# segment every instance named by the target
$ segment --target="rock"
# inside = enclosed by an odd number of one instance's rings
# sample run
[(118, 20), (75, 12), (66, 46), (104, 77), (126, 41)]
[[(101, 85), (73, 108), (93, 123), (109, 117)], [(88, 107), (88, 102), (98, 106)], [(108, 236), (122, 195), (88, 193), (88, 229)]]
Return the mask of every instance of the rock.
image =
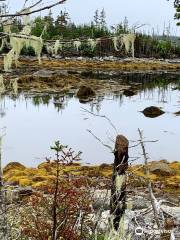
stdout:
[(77, 93), (77, 97), (80, 99), (85, 99), (83, 100), (88, 99), (91, 97), (94, 97), (96, 95), (94, 91), (91, 87), (85, 86), (81, 86)]
[(21, 187), (17, 188), (17, 191), (20, 197), (27, 196), (31, 195), (33, 192), (32, 187), (30, 186), (26, 186), (28, 187)]
[(174, 220), (178, 220), (176, 221), (180, 222), (180, 207), (173, 207), (162, 205), (162, 210), (163, 208), (164, 212), (168, 213), (173, 216)]
[(52, 77), (53, 73), (53, 71), (47, 70), (42, 70), (44, 69), (40, 70), (34, 73), (33, 76), (39, 77), (43, 77), (42, 78), (44, 77), (47, 78), (48, 77)]
[(113, 166), (110, 165), (105, 163), (102, 164), (98, 167), (101, 169), (107, 169), (108, 167), (108, 169)]
[(138, 210), (142, 209), (147, 208), (150, 206), (150, 202), (145, 199), (144, 197), (138, 196), (134, 198), (132, 202), (132, 210)]
[(153, 106), (145, 108), (142, 112), (146, 117), (153, 118), (157, 117), (165, 113), (164, 111), (157, 107)]
[(110, 209), (110, 203), (111, 191), (109, 190), (95, 190), (93, 199), (93, 203), (92, 205), (94, 210), (97, 211), (102, 208), (103, 208), (104, 212), (105, 211)]
[(136, 92), (130, 89), (126, 89), (128, 90), (124, 90), (123, 95), (126, 95), (124, 96), (128, 97), (136, 95)]
[(180, 116), (180, 111), (178, 111), (174, 113), (176, 116)]
[(164, 159), (160, 160), (159, 162), (167, 164), (169, 164), (168, 160)]
[(12, 188), (7, 188), (6, 191), (6, 199), (8, 204), (12, 203), (13, 202), (19, 202), (17, 201), (22, 200), (23, 197), (26, 197), (32, 195), (33, 191), (31, 186), (24, 187), (16, 186), (11, 187), (13, 186), (10, 187)]
[(150, 172), (157, 175), (162, 176), (169, 176), (174, 175), (174, 170), (171, 169), (167, 163), (161, 162), (157, 162), (153, 163), (153, 161), (149, 167)]

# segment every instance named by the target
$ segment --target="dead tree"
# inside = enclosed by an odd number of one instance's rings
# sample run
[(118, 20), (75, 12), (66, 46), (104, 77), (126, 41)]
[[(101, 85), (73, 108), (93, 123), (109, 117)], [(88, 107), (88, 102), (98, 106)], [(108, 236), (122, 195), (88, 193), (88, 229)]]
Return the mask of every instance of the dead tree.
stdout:
[(111, 196), (111, 201), (110, 205), (111, 209), (111, 214), (113, 217), (113, 225), (116, 231), (117, 229), (118, 231), (120, 221), (125, 212), (126, 206), (126, 172), (128, 168), (128, 160), (129, 156), (128, 155), (128, 151), (129, 141), (122, 135), (118, 135), (116, 139), (114, 155), (115, 155), (113, 173), (112, 179)]

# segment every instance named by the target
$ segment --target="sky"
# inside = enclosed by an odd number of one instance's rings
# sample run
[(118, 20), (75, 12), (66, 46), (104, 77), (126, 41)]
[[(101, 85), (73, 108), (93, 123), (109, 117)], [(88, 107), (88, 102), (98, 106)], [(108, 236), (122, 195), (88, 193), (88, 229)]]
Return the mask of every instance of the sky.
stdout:
[[(141, 29), (145, 29), (151, 32), (153, 28), (157, 31), (162, 33), (165, 24), (167, 27), (170, 23), (171, 29), (171, 34), (173, 35), (180, 36), (180, 27), (176, 27), (176, 23), (174, 19), (174, 15), (175, 11), (173, 5), (173, 0), (168, 1), (166, 0), (68, 0), (65, 4), (59, 6), (52, 10), (53, 14), (56, 15), (62, 10), (67, 10), (70, 16), (72, 21), (79, 24), (84, 23), (89, 23), (92, 21), (95, 10), (98, 9), (100, 10), (104, 8), (105, 10), (107, 19), (106, 20), (109, 26), (117, 24), (123, 21), (125, 15), (128, 19), (130, 24), (148, 24)], [(11, 12), (14, 12), (22, 6), (25, 0), (9, 0), (11, 8)], [(33, 1), (29, 0), (29, 4)], [(50, 4), (54, 1), (49, 1)]]

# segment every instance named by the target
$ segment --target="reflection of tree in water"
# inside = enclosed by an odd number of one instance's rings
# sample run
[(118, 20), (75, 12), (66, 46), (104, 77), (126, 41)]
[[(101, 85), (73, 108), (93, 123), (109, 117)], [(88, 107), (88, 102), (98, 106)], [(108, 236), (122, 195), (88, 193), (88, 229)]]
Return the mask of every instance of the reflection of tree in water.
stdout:
[(104, 96), (97, 96), (95, 100), (91, 102), (90, 102), (89, 106), (90, 104), (91, 112), (94, 112), (96, 109), (97, 114), (98, 112), (98, 115), (101, 109), (101, 103), (103, 102), (104, 98)]
[(140, 99), (155, 100), (157, 96), (157, 102), (160, 103), (165, 103), (169, 101), (171, 101), (173, 92), (172, 91), (173, 88), (177, 86), (176, 85), (175, 83), (166, 83), (166, 86), (165, 84), (161, 86), (157, 85), (156, 87), (152, 88), (144, 88), (139, 94)]
[(51, 94), (47, 94), (45, 95), (38, 95), (27, 97), (25, 98), (28, 99), (32, 99), (32, 104), (35, 106), (45, 105), (49, 106), (50, 103), (52, 103), (59, 113), (59, 111), (65, 109), (66, 105), (67, 107), (68, 101), (71, 97), (70, 97), (67, 95), (63, 95), (55, 94), (57, 95)]
[(6, 114), (5, 109), (6, 111), (6, 102), (5, 97), (0, 96), (0, 117), (3, 118)]

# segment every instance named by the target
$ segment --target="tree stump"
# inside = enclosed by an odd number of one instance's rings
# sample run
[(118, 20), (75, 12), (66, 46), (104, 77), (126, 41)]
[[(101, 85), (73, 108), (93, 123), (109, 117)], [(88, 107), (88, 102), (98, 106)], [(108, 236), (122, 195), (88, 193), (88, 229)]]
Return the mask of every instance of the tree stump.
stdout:
[(119, 228), (120, 221), (123, 216), (125, 212), (126, 206), (126, 172), (128, 168), (128, 160), (129, 156), (128, 155), (128, 151), (129, 141), (122, 135), (118, 135), (116, 139), (114, 155), (115, 155), (114, 163), (112, 180), (111, 195), (110, 211), (112, 216), (113, 216), (113, 225), (115, 230), (118, 230)]

